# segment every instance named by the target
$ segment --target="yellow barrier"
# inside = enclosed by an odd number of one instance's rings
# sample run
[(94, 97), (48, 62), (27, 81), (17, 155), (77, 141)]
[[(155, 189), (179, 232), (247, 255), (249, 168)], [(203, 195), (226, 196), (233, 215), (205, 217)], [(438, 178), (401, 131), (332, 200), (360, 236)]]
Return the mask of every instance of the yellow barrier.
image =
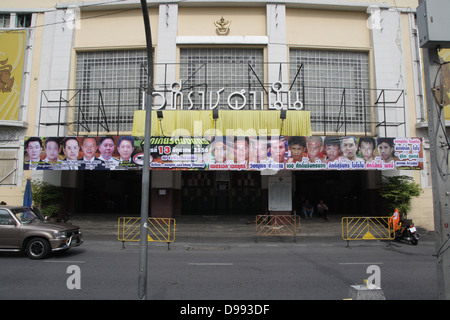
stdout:
[(391, 226), (389, 222), (390, 217), (342, 217), (342, 238), (347, 241), (354, 240), (394, 240), (394, 233)]
[[(166, 242), (169, 244), (175, 240), (175, 219), (171, 218), (148, 218), (147, 225), (147, 240), (150, 242)], [(140, 241), (140, 217), (120, 217), (118, 221), (118, 240), (123, 242), (128, 241)]]
[(289, 215), (257, 215), (256, 218), (256, 240), (258, 235), (265, 236), (294, 236), (294, 240), (296, 240), (297, 228), (300, 229), (300, 225), (299, 220), (297, 216)]

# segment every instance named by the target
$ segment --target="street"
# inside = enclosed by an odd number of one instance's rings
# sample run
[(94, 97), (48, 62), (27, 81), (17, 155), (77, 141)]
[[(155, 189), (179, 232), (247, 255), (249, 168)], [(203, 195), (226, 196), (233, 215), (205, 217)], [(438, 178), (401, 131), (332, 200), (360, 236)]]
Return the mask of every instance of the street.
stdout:
[[(350, 242), (350, 248), (345, 241), (336, 237), (300, 237), (295, 242), (288, 239), (263, 239), (256, 242), (237, 239), (226, 241), (185, 241), (172, 243), (169, 251), (166, 243), (149, 243), (148, 266), (148, 300), (334, 300), (348, 299), (350, 285), (361, 284), (372, 275), (367, 271), (369, 266), (375, 265), (380, 268), (380, 285), (387, 300), (437, 300), (436, 267), (434, 252), (434, 236), (426, 235), (421, 238), (419, 245), (413, 246), (408, 243), (371, 241)], [(0, 300), (19, 299), (116, 300), (138, 300), (137, 292), (139, 257), (139, 242), (126, 242), (125, 247), (111, 235), (89, 235), (82, 246), (74, 248), (63, 254), (54, 255), (44, 260), (31, 260), (22, 254), (0, 253), (1, 284), (0, 289)]]

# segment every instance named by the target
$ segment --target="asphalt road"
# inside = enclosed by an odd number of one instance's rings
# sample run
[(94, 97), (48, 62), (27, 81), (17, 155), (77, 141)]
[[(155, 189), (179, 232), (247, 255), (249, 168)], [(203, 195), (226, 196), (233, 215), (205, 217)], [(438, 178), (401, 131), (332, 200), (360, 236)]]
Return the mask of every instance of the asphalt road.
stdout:
[[(395, 242), (365, 241), (351, 242), (349, 248), (342, 239), (331, 237), (304, 237), (294, 241), (283, 239), (265, 239), (253, 241), (235, 239), (231, 241), (185, 241), (172, 243), (169, 251), (166, 243), (150, 243), (148, 259), (148, 300), (228, 300), (232, 301), (255, 300), (341, 300), (349, 298), (350, 285), (361, 284), (373, 273), (368, 273), (368, 267), (374, 265), (379, 267), (380, 285), (387, 300), (437, 300), (436, 267), (434, 252), (434, 237), (426, 236), (421, 238), (418, 246)], [(139, 243), (126, 243), (125, 248), (112, 236), (94, 236), (85, 237), (85, 244), (62, 254), (54, 255), (44, 260), (34, 261), (21, 254), (0, 253), (0, 300), (50, 299), (79, 300), (137, 300), (138, 296)]]

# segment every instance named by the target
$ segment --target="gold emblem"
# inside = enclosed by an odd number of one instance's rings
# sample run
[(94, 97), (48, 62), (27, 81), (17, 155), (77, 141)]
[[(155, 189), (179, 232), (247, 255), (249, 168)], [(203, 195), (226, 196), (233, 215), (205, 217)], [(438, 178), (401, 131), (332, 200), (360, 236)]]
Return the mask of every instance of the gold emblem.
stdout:
[(230, 21), (224, 21), (226, 20), (222, 17), (221, 19), (215, 22), (214, 23), (216, 27), (216, 33), (221, 36), (228, 35), (230, 31), (230, 27), (231, 23)]
[(6, 60), (0, 61), (0, 89), (3, 93), (7, 92), (11, 92), (14, 82), (14, 77), (11, 77), (12, 66), (9, 64), (7, 64), (8, 60), (8, 58), (4, 59)]

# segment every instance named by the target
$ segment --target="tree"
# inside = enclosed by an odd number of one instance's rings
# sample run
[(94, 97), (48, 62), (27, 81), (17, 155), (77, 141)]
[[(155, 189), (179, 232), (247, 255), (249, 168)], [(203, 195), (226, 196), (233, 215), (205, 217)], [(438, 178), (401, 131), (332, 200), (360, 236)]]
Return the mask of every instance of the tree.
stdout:
[(61, 187), (53, 185), (49, 183), (41, 181), (33, 180), (31, 186), (32, 184), (32, 198), (34, 203), (40, 210), (44, 215), (53, 216), (59, 214), (60, 205), (59, 203), (63, 195)]
[(406, 218), (411, 208), (411, 199), (420, 195), (420, 188), (419, 184), (414, 182), (413, 178), (408, 176), (394, 176), (390, 177), (385, 177), (381, 184), (380, 193), (381, 197), (386, 198), (386, 204), (389, 209), (392, 212), (397, 208), (402, 215)]

